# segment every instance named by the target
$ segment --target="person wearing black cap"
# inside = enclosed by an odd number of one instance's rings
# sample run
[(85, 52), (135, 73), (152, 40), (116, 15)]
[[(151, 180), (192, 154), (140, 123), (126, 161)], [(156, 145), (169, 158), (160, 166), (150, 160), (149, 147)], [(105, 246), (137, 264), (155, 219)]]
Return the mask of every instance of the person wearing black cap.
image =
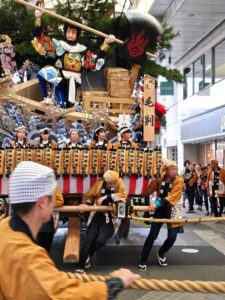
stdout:
[(35, 148), (44, 149), (54, 149), (58, 148), (58, 144), (53, 140), (50, 139), (50, 129), (46, 127), (39, 131), (40, 135), (40, 140), (35, 144)]
[(135, 142), (131, 141), (132, 132), (130, 128), (126, 126), (120, 128), (119, 133), (121, 139), (117, 142), (115, 144), (111, 144), (110, 147), (110, 148), (117, 149), (124, 149), (128, 150), (133, 149), (137, 149), (138, 147), (138, 146)]
[(71, 149), (80, 149), (84, 148), (83, 144), (79, 142), (79, 134), (77, 130), (73, 128), (71, 128), (69, 132), (70, 140), (70, 142), (65, 145), (64, 148)]
[(25, 126), (21, 125), (23, 126), (19, 126), (15, 129), (17, 133), (15, 140), (11, 141), (9, 145), (9, 148), (16, 149), (22, 149), (29, 148), (31, 146), (29, 142), (27, 141), (26, 137), (27, 131), (25, 127)]
[(104, 128), (105, 127), (100, 126), (96, 128), (94, 132), (94, 138), (91, 142), (89, 146), (89, 149), (99, 149), (103, 150), (108, 148), (108, 141), (106, 139), (106, 132)]

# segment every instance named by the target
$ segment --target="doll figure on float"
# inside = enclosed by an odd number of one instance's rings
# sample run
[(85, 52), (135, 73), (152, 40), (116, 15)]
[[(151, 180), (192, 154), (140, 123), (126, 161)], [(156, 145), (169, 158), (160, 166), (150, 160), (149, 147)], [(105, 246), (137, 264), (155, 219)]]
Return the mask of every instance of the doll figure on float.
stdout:
[[(64, 40), (58, 40), (45, 35), (41, 23), (41, 18), (42, 12), (38, 10), (35, 11), (36, 23), (35, 37), (32, 42), (32, 43), (36, 51), (41, 55), (47, 58), (48, 62), (46, 66), (41, 69), (38, 73), (38, 77), (43, 97), (47, 98), (49, 93), (48, 92), (50, 86), (53, 91), (53, 95), (55, 100), (55, 104), (63, 108), (67, 108), (72, 107), (76, 103), (77, 89), (81, 84), (81, 72), (83, 68), (92, 71), (100, 70), (104, 63), (104, 57), (109, 48), (109, 45), (115, 41), (115, 37), (111, 35), (105, 39), (97, 54), (96, 52), (95, 54), (84, 45), (80, 44), (78, 41), (81, 31), (79, 27), (66, 23), (65, 23), (63, 28), (64, 32)], [(75, 17), (70, 19), (81, 24), (82, 23), (80, 19)], [(43, 1), (38, 1), (37, 5), (43, 7)]]

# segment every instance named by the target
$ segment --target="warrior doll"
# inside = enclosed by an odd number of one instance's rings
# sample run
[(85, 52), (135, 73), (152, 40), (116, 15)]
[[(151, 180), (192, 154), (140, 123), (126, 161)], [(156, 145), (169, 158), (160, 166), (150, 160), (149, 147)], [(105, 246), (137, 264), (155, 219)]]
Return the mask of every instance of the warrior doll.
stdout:
[[(64, 34), (64, 40), (58, 40), (45, 35), (41, 23), (42, 12), (38, 10), (35, 11), (36, 22), (35, 37), (32, 42), (35, 49), (39, 54), (51, 60), (51, 63), (43, 68), (38, 72), (38, 77), (42, 93), (45, 98), (48, 96), (48, 83), (53, 85), (54, 96), (56, 104), (64, 108), (72, 107), (76, 101), (77, 89), (81, 84), (81, 72), (83, 68), (93, 71), (100, 70), (104, 63), (104, 57), (109, 48), (109, 45), (115, 41), (115, 37), (111, 35), (107, 38), (105, 38), (104, 42), (97, 53), (95, 54), (84, 45), (80, 44), (78, 41), (81, 31), (79, 27), (66, 23), (65, 23), (63, 28)], [(81, 20), (77, 18), (71, 18), (71, 20), (81, 24)], [(38, 1), (37, 5), (41, 7), (44, 5), (43, 1)]]

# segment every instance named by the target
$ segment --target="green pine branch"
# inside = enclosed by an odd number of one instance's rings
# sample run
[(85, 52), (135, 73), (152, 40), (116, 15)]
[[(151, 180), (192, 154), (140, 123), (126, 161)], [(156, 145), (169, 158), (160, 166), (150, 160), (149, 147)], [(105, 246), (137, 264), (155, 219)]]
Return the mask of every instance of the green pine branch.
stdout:
[[(129, 28), (125, 17), (109, 18), (113, 13), (114, 5), (107, 0), (68, 0), (64, 2), (60, 2), (56, 7), (56, 12), (66, 17), (76, 16), (81, 17), (85, 24), (98, 30), (109, 34), (113, 34), (120, 39), (125, 40), (129, 35)], [(23, 57), (25, 54), (34, 55), (34, 62), (35, 60), (35, 55), (32, 46), (29, 42), (33, 39), (34, 23), (34, 11), (23, 7), (22, 5), (16, 3), (12, 0), (0, 0), (0, 26), (1, 30), (0, 34), (5, 33), (10, 36), (18, 54)], [(147, 61), (143, 67), (143, 72), (157, 78), (160, 74), (169, 80), (173, 80), (182, 83), (183, 77), (178, 70), (167, 69), (153, 61)], [(156, 41), (150, 45), (148, 51), (152, 53), (156, 52), (158, 45), (161, 49), (159, 58), (163, 61), (165, 51), (171, 49), (171, 41), (180, 33), (174, 32), (172, 27), (163, 23), (164, 31), (157, 46), (157, 41)], [(91, 48), (99, 48), (103, 40), (102, 38), (94, 36), (90, 33), (82, 31), (80, 42)], [(59, 25), (63, 24), (58, 20), (54, 19), (47, 15), (43, 15), (42, 18), (45, 25), (46, 29), (50, 26), (53, 30), (55, 38), (62, 38), (62, 32)], [(117, 44), (111, 46), (107, 57), (108, 61), (107, 64), (115, 65), (115, 55)]]

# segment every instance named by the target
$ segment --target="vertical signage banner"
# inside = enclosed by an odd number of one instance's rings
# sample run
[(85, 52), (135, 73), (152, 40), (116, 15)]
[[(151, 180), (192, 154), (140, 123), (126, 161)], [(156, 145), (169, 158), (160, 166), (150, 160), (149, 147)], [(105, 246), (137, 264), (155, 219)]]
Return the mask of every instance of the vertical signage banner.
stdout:
[(154, 78), (149, 76), (145, 76), (144, 79), (144, 96), (143, 117), (143, 129), (144, 141), (149, 142), (153, 142), (155, 137), (155, 80)]

